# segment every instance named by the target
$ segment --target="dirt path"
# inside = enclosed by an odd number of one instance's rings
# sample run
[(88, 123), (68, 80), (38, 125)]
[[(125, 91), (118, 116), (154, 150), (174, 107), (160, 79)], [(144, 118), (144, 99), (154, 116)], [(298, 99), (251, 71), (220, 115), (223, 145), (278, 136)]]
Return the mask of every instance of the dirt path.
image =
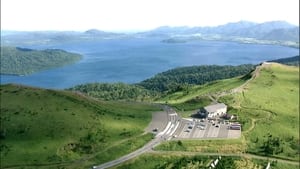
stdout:
[(270, 63), (263, 63), (255, 68), (255, 70), (250, 74), (252, 75), (251, 78), (246, 81), (246, 82), (239, 86), (228, 91), (224, 91), (215, 93), (214, 94), (210, 94), (206, 95), (211, 99), (211, 101), (215, 103), (219, 98), (224, 96), (229, 95), (236, 93), (242, 93), (246, 88), (247, 90), (247, 85), (252, 81), (259, 77), (261, 69), (265, 67), (268, 67), (272, 64)]

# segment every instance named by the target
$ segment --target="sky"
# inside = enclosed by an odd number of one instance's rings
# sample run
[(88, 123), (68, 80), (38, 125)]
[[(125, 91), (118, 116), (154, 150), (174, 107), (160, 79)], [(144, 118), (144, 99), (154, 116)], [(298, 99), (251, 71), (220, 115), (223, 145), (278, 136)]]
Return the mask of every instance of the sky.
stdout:
[(261, 23), (266, 21), (283, 20), (295, 25), (299, 25), (299, 0), (1, 0), (1, 30), (37, 31), (38, 30), (67, 30), (82, 31), (90, 29), (96, 29), (110, 31), (135, 31), (153, 29), (160, 26), (215, 26), (225, 24), (231, 22), (237, 22), (241, 20)]

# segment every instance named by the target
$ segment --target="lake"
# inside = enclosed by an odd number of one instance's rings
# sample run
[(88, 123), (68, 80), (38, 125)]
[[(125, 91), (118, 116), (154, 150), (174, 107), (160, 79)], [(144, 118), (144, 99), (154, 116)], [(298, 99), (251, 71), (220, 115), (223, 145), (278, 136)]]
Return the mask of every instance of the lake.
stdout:
[(213, 41), (195, 41), (184, 43), (162, 43), (161, 39), (151, 38), (129, 38), (125, 39), (120, 39), (102, 40), (86, 42), (73, 42), (57, 45), (22, 46), (35, 49), (56, 48), (78, 53), (83, 54), (83, 59), (75, 64), (40, 72), (25, 76), (17, 76), (1, 75), (1, 84), (12, 83), (18, 83), (33, 86), (46, 88), (61, 89), (68, 88), (78, 84), (94, 82), (115, 82), (136, 83), (153, 76), (158, 73), (173, 68), (183, 66), (215, 64), (220, 65), (258, 64), (263, 61), (294, 56), (299, 54), (299, 50), (287, 47), (271, 45), (243, 44), (231, 42)]

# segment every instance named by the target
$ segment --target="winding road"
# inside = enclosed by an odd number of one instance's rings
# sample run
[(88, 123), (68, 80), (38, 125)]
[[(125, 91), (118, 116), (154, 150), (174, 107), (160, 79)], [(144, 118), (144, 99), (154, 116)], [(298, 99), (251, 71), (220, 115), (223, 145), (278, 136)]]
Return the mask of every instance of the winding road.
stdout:
[(164, 106), (164, 112), (167, 113), (168, 118), (168, 122), (164, 130), (156, 134), (155, 138), (149, 142), (141, 148), (131, 153), (121, 157), (117, 159), (97, 166), (93, 166), (93, 169), (103, 169), (115, 166), (129, 160), (134, 158), (146, 152), (150, 151), (156, 146), (162, 142), (171, 139), (174, 133), (179, 125), (180, 121), (179, 119), (180, 119), (177, 114), (174, 110), (167, 106)]

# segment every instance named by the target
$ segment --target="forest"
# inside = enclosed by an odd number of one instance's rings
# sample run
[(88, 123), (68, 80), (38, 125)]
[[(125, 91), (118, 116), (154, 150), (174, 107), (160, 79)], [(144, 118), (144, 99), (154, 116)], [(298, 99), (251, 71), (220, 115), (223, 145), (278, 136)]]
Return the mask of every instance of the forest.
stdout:
[(160, 73), (151, 78), (136, 84), (112, 83), (93, 83), (77, 85), (67, 90), (78, 91), (87, 95), (105, 100), (122, 100), (141, 101), (145, 101), (154, 100), (163, 96), (167, 94), (179, 91), (184, 90), (195, 85), (199, 85), (203, 84), (217, 80), (235, 77), (244, 75), (252, 71), (255, 65), (226, 66), (218, 66), (214, 65), (210, 66), (205, 65), (203, 66), (198, 66), (184, 67), (172, 69), (162, 73)]
[(58, 49), (54, 49), (36, 50), (26, 48), (1, 46), (1, 69), (0, 74), (21, 75), (26, 75), (45, 70), (57, 67), (60, 67), (69, 64), (74, 63), (82, 58), (82, 56), (78, 54), (66, 52), (66, 51)]
[(149, 79), (145, 80), (138, 84), (138, 85), (142, 86), (147, 89), (160, 92), (175, 92), (180, 90), (186, 85), (200, 85), (217, 80), (225, 79), (244, 75), (248, 73), (254, 69), (254, 65), (248, 64), (243, 65), (235, 66), (204, 65), (200, 66), (182, 67), (169, 70), (165, 72), (160, 73)]

